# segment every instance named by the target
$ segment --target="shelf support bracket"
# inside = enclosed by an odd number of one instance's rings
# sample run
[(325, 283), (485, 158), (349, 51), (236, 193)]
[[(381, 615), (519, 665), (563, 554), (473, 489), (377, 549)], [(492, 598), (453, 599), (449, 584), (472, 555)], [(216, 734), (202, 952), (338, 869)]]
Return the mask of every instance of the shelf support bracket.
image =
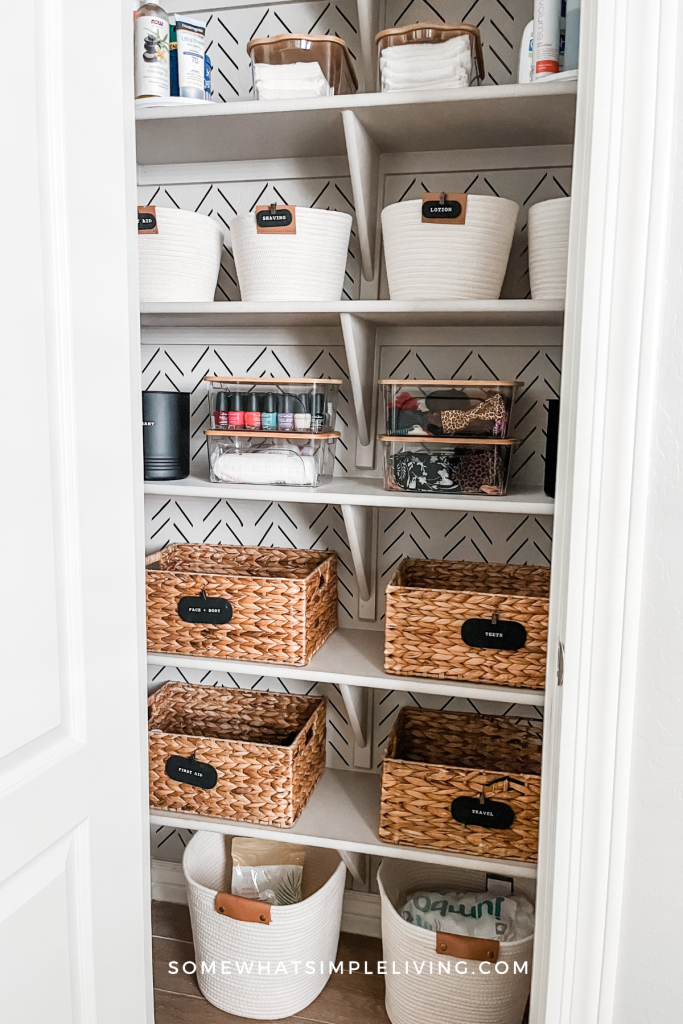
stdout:
[(379, 171), (379, 149), (357, 117), (353, 110), (343, 110), (342, 114), (348, 161), (354, 200), (357, 227), (361, 251), (362, 273), (367, 282), (374, 279), (373, 261), (375, 248), (377, 215), (377, 191)]
[(337, 850), (341, 859), (354, 879), (361, 887), (366, 888), (368, 881), (369, 855), (347, 850)]
[(370, 701), (367, 687), (344, 684), (338, 684), (348, 714), (354, 737), (354, 767), (367, 768), (372, 768), (372, 701)]
[(374, 467), (375, 451), (375, 428), (377, 401), (379, 362), (379, 355), (376, 342), (376, 326), (357, 315), (349, 313), (340, 313), (340, 319), (357, 422), (358, 438), (355, 463), (358, 468), (370, 468)]
[(363, 88), (366, 93), (376, 91), (376, 49), (375, 38), (379, 28), (379, 14), (380, 0), (357, 0), (357, 7), (361, 48), (361, 61), (363, 72)]
[(342, 505), (341, 509), (354, 567), (358, 590), (358, 618), (365, 621), (374, 621), (376, 617), (376, 560), (378, 527), (378, 509), (367, 506)]

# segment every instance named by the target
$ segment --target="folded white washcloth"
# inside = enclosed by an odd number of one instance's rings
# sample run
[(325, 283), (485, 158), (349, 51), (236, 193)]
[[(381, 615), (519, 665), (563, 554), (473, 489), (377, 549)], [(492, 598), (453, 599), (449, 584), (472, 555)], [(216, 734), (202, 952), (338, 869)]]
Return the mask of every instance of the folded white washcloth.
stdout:
[(260, 99), (306, 98), (331, 95), (332, 91), (318, 62), (298, 62), (293, 64), (273, 65), (258, 63), (254, 65), (254, 81)]
[(416, 57), (422, 58), (423, 54), (428, 51), (432, 60), (438, 60), (442, 57), (471, 52), (471, 45), (469, 33), (451, 38), (441, 43), (417, 43), (386, 47), (381, 52), (381, 57), (397, 63), (411, 60)]
[(384, 71), (388, 71), (394, 74), (413, 74), (427, 69), (432, 70), (449, 70), (455, 68), (462, 68), (471, 71), (471, 57), (469, 53), (444, 58), (437, 60), (431, 60), (428, 55), (423, 59), (417, 59), (398, 63), (380, 59), (380, 68)]
[(382, 76), (382, 85), (383, 91), (398, 91), (425, 90), (443, 88), (467, 88), (470, 80), (470, 74), (462, 69), (453, 75), (434, 78), (413, 79), (397, 78), (393, 76)]
[(397, 83), (424, 82), (433, 81), (435, 82), (446, 81), (451, 78), (458, 77), (462, 77), (469, 78), (469, 71), (464, 68), (456, 66), (452, 66), (444, 69), (433, 69), (426, 67), (418, 71), (408, 73), (396, 72), (391, 69), (383, 71), (383, 79)]
[(282, 450), (273, 448), (259, 452), (226, 452), (218, 456), (213, 463), (213, 474), (225, 483), (260, 484), (280, 484), (298, 486), (315, 486), (317, 480), (316, 459), (312, 454), (301, 454), (306, 451), (311, 452), (310, 448), (301, 450), (284, 446)]

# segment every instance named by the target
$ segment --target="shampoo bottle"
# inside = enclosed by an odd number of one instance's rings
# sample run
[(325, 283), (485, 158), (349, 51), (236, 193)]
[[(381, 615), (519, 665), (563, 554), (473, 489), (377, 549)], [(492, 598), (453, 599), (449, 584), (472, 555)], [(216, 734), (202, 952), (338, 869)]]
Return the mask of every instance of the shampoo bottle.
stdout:
[(155, 4), (145, 3), (137, 11), (135, 19), (134, 44), (135, 50), (135, 98), (156, 97), (168, 97), (170, 93), (170, 46), (169, 17), (162, 8)]

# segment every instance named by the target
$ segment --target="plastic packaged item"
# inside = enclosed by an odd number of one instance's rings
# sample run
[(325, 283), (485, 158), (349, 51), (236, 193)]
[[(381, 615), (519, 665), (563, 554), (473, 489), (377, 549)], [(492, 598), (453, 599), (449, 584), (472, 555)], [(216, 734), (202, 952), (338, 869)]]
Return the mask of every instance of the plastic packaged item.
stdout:
[(521, 381), (423, 380), (381, 380), (386, 433), (395, 436), (442, 437), (506, 438), (510, 427), (512, 410), (516, 394), (524, 385)]
[(468, 24), (433, 24), (425, 23), (386, 29), (376, 35), (382, 91), (430, 90), (468, 87), (484, 80), (484, 63), (479, 28)]
[(436, 438), (425, 440), (414, 438), (382, 435), (384, 488), (392, 490), (460, 495), (461, 494), (501, 496), (506, 494), (512, 454), (520, 442), (514, 439)]
[(335, 432), (316, 435), (290, 432), (240, 431), (207, 431), (210, 481), (218, 483), (315, 487), (330, 480), (333, 475), (335, 443), (339, 433)]
[(489, 892), (435, 892), (422, 889), (411, 894), (400, 911), (403, 920), (430, 931), (469, 936), (484, 939), (495, 939), (501, 942), (510, 942), (532, 936), (534, 931), (534, 906), (522, 896), (511, 896), (495, 895)]
[[(215, 413), (224, 408), (226, 393), (242, 395), (245, 403), (251, 394), (258, 395), (261, 413), (261, 430), (268, 431), (281, 430), (320, 433), (334, 431), (341, 379), (223, 377), (207, 376), (205, 380), (208, 388), (210, 413), (215, 427), (219, 426)], [(220, 425), (224, 430), (228, 425), (223, 418)], [(286, 397), (286, 404), (280, 401)]]
[(247, 45), (247, 52), (251, 59), (255, 98), (264, 100), (314, 97), (324, 95), (337, 95), (357, 93), (358, 81), (346, 42), (336, 36), (308, 35), (289, 33), (266, 38), (251, 40)]
[(134, 34), (135, 98), (152, 97), (170, 97), (170, 30), (169, 17), (161, 7), (152, 3), (145, 3), (136, 11)]
[(352, 220), (349, 214), (332, 210), (323, 210), (295, 206), (295, 231), (286, 233), (260, 230), (257, 221), (259, 210), (234, 218), (229, 224), (242, 301), (338, 301), (342, 298)]
[(306, 850), (303, 846), (262, 838), (235, 837), (232, 842), (232, 868), (231, 891), (232, 895), (280, 906), (298, 903), (301, 899), (302, 879)]
[(383, 208), (381, 216), (386, 269), (391, 300), (464, 299), (498, 299), (503, 285), (519, 209), (519, 205), (510, 200), (493, 196), (467, 195), (463, 223), (422, 222), (423, 203), (422, 199), (399, 202)]
[(186, 98), (201, 100), (205, 99), (205, 36), (206, 24), (197, 20), (184, 16), (176, 16), (176, 28), (178, 63), (179, 96)]

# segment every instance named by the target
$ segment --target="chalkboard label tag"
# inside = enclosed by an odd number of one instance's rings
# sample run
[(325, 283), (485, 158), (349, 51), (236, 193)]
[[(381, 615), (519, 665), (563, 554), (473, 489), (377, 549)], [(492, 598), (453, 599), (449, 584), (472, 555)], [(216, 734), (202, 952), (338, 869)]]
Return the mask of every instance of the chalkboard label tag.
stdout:
[(441, 193), (427, 192), (422, 195), (422, 223), (437, 224), (462, 225), (466, 223), (467, 193)]
[(256, 206), (255, 211), (256, 218), (257, 234), (296, 234), (296, 221), (295, 206), (271, 204), (267, 206)]
[(155, 207), (153, 206), (138, 206), (138, 234), (158, 234), (158, 230)]
[(464, 643), (471, 647), (499, 650), (518, 650), (525, 646), (527, 637), (526, 629), (522, 624), (512, 621), (477, 619), (467, 619), (461, 627), (461, 637)]

